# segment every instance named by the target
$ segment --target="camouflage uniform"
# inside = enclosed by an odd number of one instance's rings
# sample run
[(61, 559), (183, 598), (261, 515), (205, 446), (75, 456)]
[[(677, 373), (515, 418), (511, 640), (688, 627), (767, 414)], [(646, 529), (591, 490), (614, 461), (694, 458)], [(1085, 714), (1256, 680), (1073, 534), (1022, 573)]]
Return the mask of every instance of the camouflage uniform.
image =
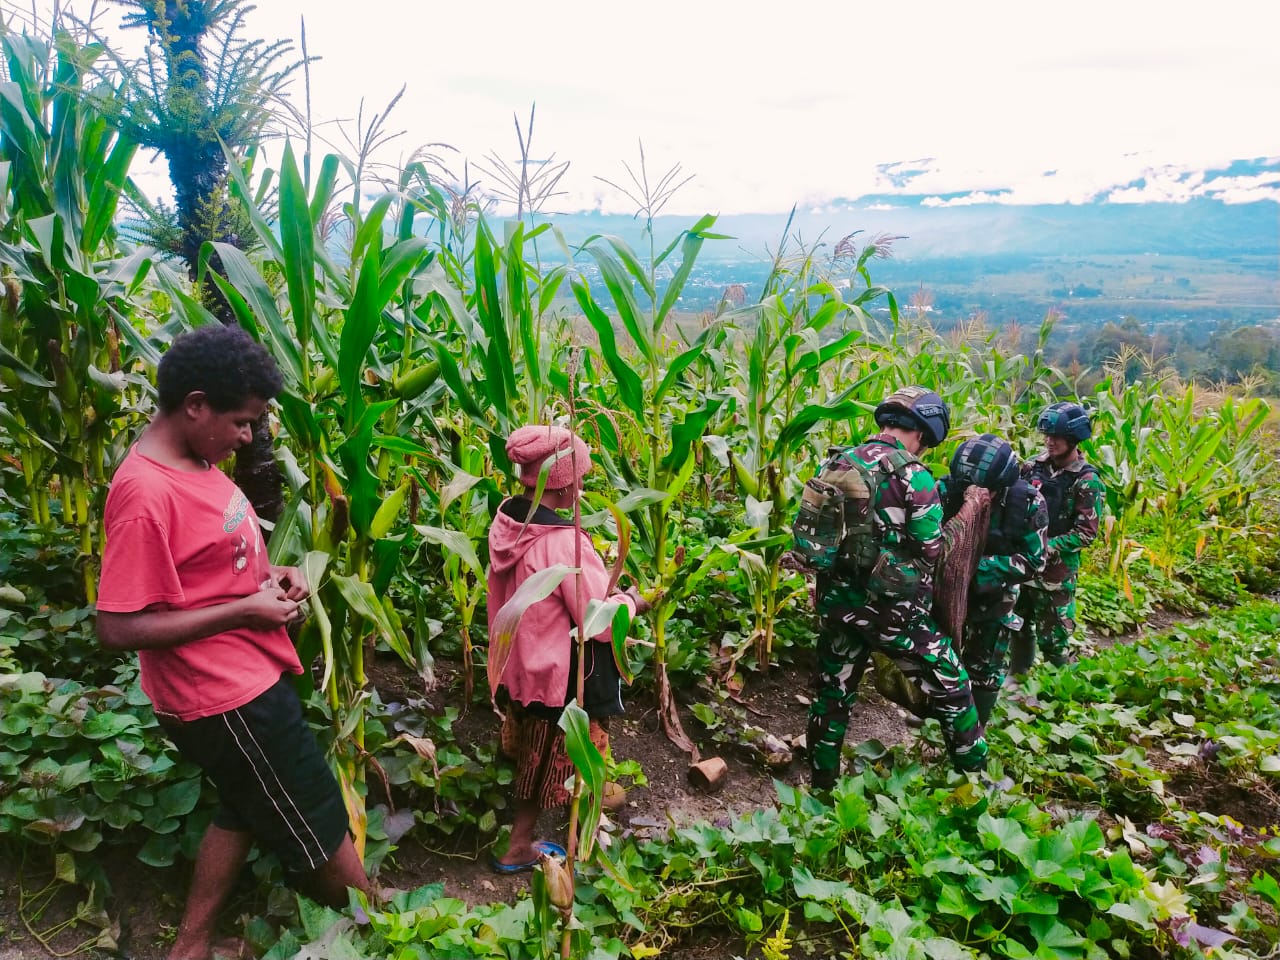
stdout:
[[(983, 555), (979, 561), (970, 587), (963, 648), (963, 660), (971, 675), (975, 704), (984, 725), (991, 714), (1008, 671), (1010, 642), (1022, 625), (1022, 620), (1015, 612), (1023, 584), (1044, 570), (1046, 561), (1048, 514), (1043, 495), (1025, 480), (1019, 480), (993, 494), (990, 521)], [(954, 495), (946, 499), (949, 514), (959, 507), (960, 497)], [(1023, 517), (1012, 517), (1009, 510), (1021, 510)]]
[[(942, 508), (933, 478), (925, 467), (913, 461), (885, 479), (875, 491), (874, 526), (876, 542), (906, 557), (920, 578), (917, 592), (911, 599), (890, 600), (869, 591), (870, 570), (836, 569), (819, 575), (816, 600), (819, 619), (818, 665), (815, 699), (810, 708), (807, 737), (813, 786), (828, 789), (838, 777), (841, 751), (857, 690), (872, 651), (877, 649), (903, 665), (918, 681), (934, 715), (939, 718), (950, 755), (958, 770), (983, 769), (988, 749), (973, 701), (969, 678), (948, 637), (939, 632), (931, 616), (934, 566), (942, 550)], [(845, 453), (870, 466), (902, 446), (889, 434), (879, 434)]]
[[(1105, 487), (1098, 475), (1078, 453), (1072, 462), (1060, 470), (1054, 469), (1047, 452), (1023, 464), (1023, 476), (1046, 495), (1050, 510), (1046, 567), (1039, 576), (1025, 585), (1015, 610), (1025, 621), (1015, 646), (1013, 672), (1024, 672), (1034, 660), (1037, 643), (1046, 660), (1057, 665), (1066, 664), (1069, 641), (1075, 629), (1075, 588), (1081, 561), (1081, 551), (1096, 538), (1105, 499)], [(1062, 489), (1060, 498), (1053, 493), (1055, 487)]]

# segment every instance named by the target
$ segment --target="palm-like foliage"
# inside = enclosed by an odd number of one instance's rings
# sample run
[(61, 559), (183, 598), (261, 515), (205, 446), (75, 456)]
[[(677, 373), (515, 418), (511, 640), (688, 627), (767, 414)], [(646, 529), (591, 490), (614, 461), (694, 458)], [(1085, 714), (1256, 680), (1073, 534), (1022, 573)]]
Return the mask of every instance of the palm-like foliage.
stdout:
[(222, 144), (239, 154), (257, 142), (274, 116), (272, 106), (301, 62), (294, 58), (290, 41), (269, 42), (244, 37), (244, 16), (253, 9), (242, 0), (114, 0), (131, 11), (124, 19), (125, 26), (146, 28), (150, 38), (143, 57), (134, 63), (115, 59), (126, 86), (116, 119), (121, 128), (140, 145), (164, 154), (175, 191), (175, 210), (159, 205), (148, 211), (159, 223), (145, 231), (149, 239), (177, 241), (169, 250), (185, 259), (194, 277), (201, 244), (207, 240), (228, 241), (239, 246), (251, 238), (246, 216), (236, 208), (226, 189), (227, 166)]

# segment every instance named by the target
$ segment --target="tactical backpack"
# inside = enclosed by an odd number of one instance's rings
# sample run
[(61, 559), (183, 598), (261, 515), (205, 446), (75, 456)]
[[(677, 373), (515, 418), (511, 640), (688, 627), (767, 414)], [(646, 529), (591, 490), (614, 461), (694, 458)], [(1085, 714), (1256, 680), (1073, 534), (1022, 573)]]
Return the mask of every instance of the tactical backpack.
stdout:
[(1035, 487), (1027, 480), (1017, 480), (1007, 489), (999, 503), (993, 500), (991, 520), (983, 552), (985, 556), (1008, 556), (1020, 551), (1024, 537), (1035, 527), (1028, 515), (1028, 507), (1037, 492)]
[(793, 525), (796, 552), (818, 571), (826, 572), (834, 570), (867, 571), (877, 564), (881, 550), (874, 531), (874, 510), (877, 491), (881, 483), (918, 460), (904, 450), (895, 449), (869, 467), (851, 455), (852, 448), (831, 448), (817, 475), (806, 482), (797, 517)]

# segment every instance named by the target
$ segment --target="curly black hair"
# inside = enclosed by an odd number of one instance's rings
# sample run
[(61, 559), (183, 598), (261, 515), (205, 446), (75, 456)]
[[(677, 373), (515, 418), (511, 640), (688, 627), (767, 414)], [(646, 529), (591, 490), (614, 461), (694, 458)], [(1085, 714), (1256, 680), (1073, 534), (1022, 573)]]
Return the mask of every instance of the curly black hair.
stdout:
[(250, 397), (265, 401), (273, 399), (282, 390), (283, 378), (273, 357), (238, 326), (208, 325), (178, 336), (161, 359), (156, 376), (159, 406), (162, 412), (169, 413), (177, 409), (189, 393), (202, 391), (209, 405), (220, 413), (240, 408)]

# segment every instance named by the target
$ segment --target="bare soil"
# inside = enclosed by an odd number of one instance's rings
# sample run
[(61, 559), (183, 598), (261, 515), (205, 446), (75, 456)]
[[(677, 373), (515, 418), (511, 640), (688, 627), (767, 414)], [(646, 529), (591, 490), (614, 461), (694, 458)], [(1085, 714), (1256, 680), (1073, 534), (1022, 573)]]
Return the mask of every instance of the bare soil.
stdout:
[[(644, 786), (629, 785), (625, 806), (611, 815), (617, 837), (659, 835), (670, 826), (706, 821), (725, 825), (734, 815), (771, 805), (776, 799), (774, 779), (797, 785), (806, 779), (804, 760), (799, 754), (783, 769), (770, 769), (756, 752), (742, 744), (715, 742), (687, 708), (688, 703), (710, 699), (708, 692), (695, 690), (677, 691), (684, 728), (699, 746), (702, 757), (721, 757), (729, 772), (721, 789), (709, 793), (695, 788), (688, 779), (690, 759), (663, 734), (650, 690), (631, 690), (625, 714), (610, 721), (610, 742), (615, 761), (637, 760), (647, 782)], [(527, 875), (496, 875), (489, 866), (490, 851), (476, 835), (463, 833), (443, 848), (406, 838), (383, 871), (383, 884), (401, 889), (443, 880), (447, 893), (471, 904), (514, 901), (528, 885)], [(804, 735), (809, 699), (811, 666), (804, 664), (781, 667), (751, 678), (737, 701), (751, 723), (786, 741)], [(876, 738), (888, 747), (914, 734), (905, 724), (903, 711), (881, 697), (867, 681), (848, 730), (850, 743)], [(497, 718), (485, 707), (473, 707), (454, 724), (453, 732), (463, 746), (496, 738)], [(539, 823), (543, 837), (563, 842), (566, 834), (564, 818), (547, 812)], [(394, 664), (389, 674), (373, 670), (374, 682), (390, 694), (397, 694)], [(446, 675), (443, 684), (454, 684), (457, 679)], [(446, 702), (461, 702), (459, 691)]]

